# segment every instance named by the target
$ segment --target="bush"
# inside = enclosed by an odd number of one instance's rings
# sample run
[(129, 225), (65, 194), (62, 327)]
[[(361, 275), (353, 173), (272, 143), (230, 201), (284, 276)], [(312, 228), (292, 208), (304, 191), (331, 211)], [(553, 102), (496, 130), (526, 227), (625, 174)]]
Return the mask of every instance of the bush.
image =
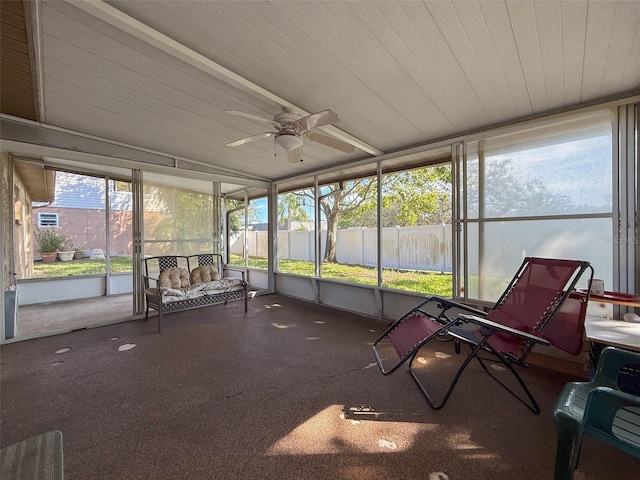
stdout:
[(36, 240), (38, 243), (38, 251), (41, 253), (49, 253), (56, 252), (60, 249), (66, 248), (69, 244), (69, 240), (66, 236), (57, 234), (53, 229), (43, 230), (37, 229), (35, 235)]

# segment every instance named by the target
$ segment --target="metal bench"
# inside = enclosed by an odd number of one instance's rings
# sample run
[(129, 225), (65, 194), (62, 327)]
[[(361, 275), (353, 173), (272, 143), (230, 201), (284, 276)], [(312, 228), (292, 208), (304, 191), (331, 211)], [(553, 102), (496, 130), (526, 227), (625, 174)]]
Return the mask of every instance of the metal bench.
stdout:
[(222, 264), (222, 254), (201, 254), (191, 256), (181, 256), (177, 255), (149, 257), (144, 259), (145, 272), (143, 276), (145, 289), (146, 303), (146, 310), (145, 319), (147, 321), (150, 307), (158, 311), (158, 332), (161, 331), (162, 317), (164, 313), (186, 310), (237, 300), (244, 300), (244, 309), (247, 313), (248, 285), (245, 277), (246, 271), (242, 268)]

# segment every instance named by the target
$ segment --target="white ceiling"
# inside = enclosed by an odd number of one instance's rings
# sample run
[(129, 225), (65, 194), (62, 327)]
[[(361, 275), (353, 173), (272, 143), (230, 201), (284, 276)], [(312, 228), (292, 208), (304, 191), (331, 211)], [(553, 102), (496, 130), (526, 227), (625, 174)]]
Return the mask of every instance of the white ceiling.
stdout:
[[(129, 1), (81, 2), (44, 1), (34, 23), (41, 34), (40, 61), (43, 102), (41, 122), (271, 181), (403, 149), (440, 139), (605, 99), (626, 97), (640, 93), (640, 4), (636, 1), (334, 1)], [(342, 121), (324, 132), (360, 146), (352, 155), (306, 141), (303, 148), (304, 163), (290, 165), (282, 149), (274, 159), (274, 140), (264, 139), (234, 148), (224, 146), (232, 140), (270, 130), (269, 126), (223, 113), (226, 108), (270, 118), (285, 106), (295, 106), (303, 115), (331, 107)]]

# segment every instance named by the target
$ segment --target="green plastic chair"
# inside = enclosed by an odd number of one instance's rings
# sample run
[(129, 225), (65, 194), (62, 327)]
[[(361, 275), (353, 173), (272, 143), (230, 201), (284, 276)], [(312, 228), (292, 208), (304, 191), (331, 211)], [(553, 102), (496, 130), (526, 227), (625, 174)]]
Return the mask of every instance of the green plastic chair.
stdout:
[(553, 413), (558, 437), (557, 444), (554, 480), (571, 480), (578, 463), (582, 438), (586, 434), (634, 456), (640, 459), (640, 353), (633, 352), (608, 346), (603, 350), (599, 359), (594, 379), (590, 382), (574, 382), (566, 384), (555, 404)]

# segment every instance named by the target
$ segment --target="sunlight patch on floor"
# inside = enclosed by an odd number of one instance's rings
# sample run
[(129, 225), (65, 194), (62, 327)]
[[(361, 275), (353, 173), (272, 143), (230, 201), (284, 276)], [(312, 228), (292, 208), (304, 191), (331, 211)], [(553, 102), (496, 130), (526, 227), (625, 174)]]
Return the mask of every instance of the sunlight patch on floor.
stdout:
[(268, 450), (268, 455), (298, 455), (331, 454), (355, 451), (373, 453), (406, 451), (412, 447), (417, 436), (435, 429), (435, 425), (422, 423), (364, 420), (354, 420), (345, 416), (343, 405), (332, 405), (301, 424), (272, 445)]
[(459, 433), (446, 436), (446, 439), (449, 444), (451, 449), (458, 450), (463, 450), (466, 458), (478, 459), (494, 459), (498, 456), (492, 453), (488, 453), (481, 445), (472, 441), (470, 437), (471, 432)]
[(435, 354), (436, 358), (443, 359), (451, 358), (453, 356), (444, 352), (436, 351)]
[(276, 322), (274, 322), (270, 324), (272, 325), (272, 326), (279, 329), (285, 329), (290, 327), (292, 325), (287, 325)]
[(378, 444), (380, 448), (387, 448), (392, 450), (396, 450), (398, 447), (397, 443), (393, 441), (391, 441), (384, 439), (378, 439)]
[(440, 472), (434, 472), (430, 473), (429, 478), (429, 480), (449, 480), (449, 478), (447, 474), (443, 472), (439, 471)]
[(119, 346), (118, 350), (122, 352), (123, 351), (131, 350), (137, 346), (137, 344), (133, 344), (129, 343), (130, 344), (124, 344), (120, 346)]

